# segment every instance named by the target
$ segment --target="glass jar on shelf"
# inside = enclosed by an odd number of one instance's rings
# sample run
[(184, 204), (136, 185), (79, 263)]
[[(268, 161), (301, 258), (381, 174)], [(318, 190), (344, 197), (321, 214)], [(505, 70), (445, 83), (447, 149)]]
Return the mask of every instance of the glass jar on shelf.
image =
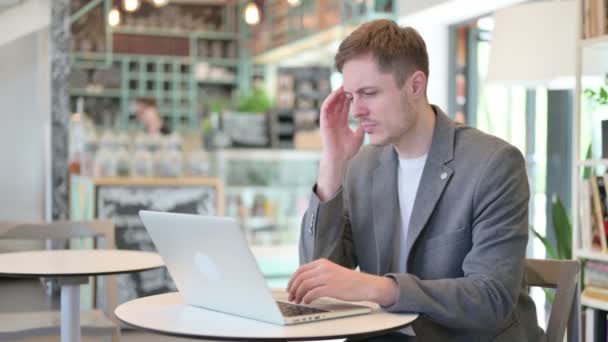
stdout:
[(170, 177), (178, 177), (182, 175), (183, 167), (183, 163), (182, 152), (174, 149), (167, 150), (167, 149), (163, 151), (163, 164), (164, 164), (162, 168), (164, 173), (163, 176)]
[(211, 167), (208, 153), (201, 149), (190, 152), (187, 164), (187, 174), (194, 176), (209, 176), (211, 173)]
[(133, 155), (133, 159), (131, 165), (131, 170), (130, 174), (134, 177), (149, 177), (154, 175), (153, 159), (151, 154), (145, 147), (145, 145), (140, 145), (135, 148), (135, 151)]
[(116, 161), (115, 154), (110, 148), (106, 147), (101, 147), (95, 157), (94, 162), (94, 177), (113, 177), (117, 175), (116, 168)]
[(126, 147), (119, 147), (116, 152), (115, 157), (115, 164), (116, 176), (123, 177), (129, 176), (131, 166), (130, 155)]
[(165, 151), (161, 149), (151, 152), (152, 158), (153, 170), (154, 176), (164, 177), (167, 173), (165, 167)]

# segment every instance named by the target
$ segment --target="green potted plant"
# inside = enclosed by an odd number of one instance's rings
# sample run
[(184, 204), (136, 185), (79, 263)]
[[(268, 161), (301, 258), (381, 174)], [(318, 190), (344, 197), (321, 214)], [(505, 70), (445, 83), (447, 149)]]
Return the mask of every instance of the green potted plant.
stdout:
[(551, 201), (551, 208), (553, 224), (553, 230), (555, 237), (556, 245), (554, 245), (544, 236), (543, 236), (531, 226), (531, 230), (536, 237), (542, 242), (546, 250), (548, 257), (552, 259), (572, 259), (572, 227), (568, 216), (560, 198), (554, 195)]
[(268, 113), (272, 106), (272, 103), (262, 87), (256, 86), (251, 92), (244, 96), (239, 98), (235, 111), (225, 111), (222, 117), (223, 128), (231, 139), (233, 146), (240, 147), (266, 147), (270, 145), (270, 141)]
[(589, 99), (595, 103), (596, 105), (601, 106), (608, 105), (608, 93), (607, 89), (603, 86), (600, 86), (598, 90), (586, 89), (584, 91), (584, 95)]
[[(555, 236), (555, 245), (544, 236), (543, 236), (530, 225), (530, 229), (535, 237), (539, 239), (543, 244), (550, 259), (561, 259), (568, 260), (572, 259), (572, 227), (570, 219), (562, 202), (558, 196), (554, 195), (551, 200), (551, 210), (553, 226), (552, 228)], [(591, 167), (585, 167), (583, 170), (583, 179), (589, 179), (592, 171)], [(545, 292), (550, 302), (553, 302), (554, 295), (550, 290), (544, 289)], [(589, 145), (586, 155), (586, 159), (590, 159), (592, 151)]]
[(239, 99), (237, 109), (239, 112), (254, 113), (265, 113), (272, 108), (272, 102), (263, 88), (259, 87), (254, 87), (252, 91), (248, 95), (244, 96)]

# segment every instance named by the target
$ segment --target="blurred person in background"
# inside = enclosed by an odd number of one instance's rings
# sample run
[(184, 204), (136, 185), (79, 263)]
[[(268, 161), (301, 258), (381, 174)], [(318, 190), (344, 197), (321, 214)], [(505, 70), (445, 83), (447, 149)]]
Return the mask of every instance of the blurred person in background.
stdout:
[(170, 133), (167, 123), (161, 118), (155, 98), (138, 98), (134, 104), (134, 108), (136, 115), (136, 119), (144, 125), (146, 133), (153, 135), (161, 134), (166, 135)]

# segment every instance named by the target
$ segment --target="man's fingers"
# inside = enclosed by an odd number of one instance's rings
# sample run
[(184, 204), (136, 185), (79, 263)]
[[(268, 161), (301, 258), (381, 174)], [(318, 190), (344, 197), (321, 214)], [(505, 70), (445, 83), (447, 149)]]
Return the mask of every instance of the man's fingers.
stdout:
[(359, 145), (361, 145), (363, 142), (365, 136), (365, 132), (361, 126), (358, 126), (354, 133), (355, 138), (356, 138)]
[(297, 290), (296, 288), (294, 301), (297, 303), (300, 303), (305, 295), (310, 291), (317, 287), (321, 286), (326, 285), (321, 276), (317, 276), (303, 280)]
[(343, 99), (338, 116), (340, 124), (347, 126), (348, 124), (348, 119), (351, 101), (352, 100), (348, 98), (344, 95), (343, 94)]
[(321, 108), (321, 113), (330, 113), (334, 111), (337, 102), (343, 95), (343, 90), (342, 86), (331, 93), (323, 102)]
[(315, 277), (317, 275), (315, 269), (311, 269), (309, 270), (301, 273), (296, 277), (293, 278), (293, 281), (289, 289), (289, 299), (290, 301), (295, 299), (297, 291), (301, 286), (302, 283), (308, 279)]
[(288, 283), (287, 290), (287, 292), (291, 292), (292, 285), (295, 280), (303, 273), (315, 268), (316, 268), (316, 265), (314, 261), (313, 262), (300, 266), (292, 276)]
[(305, 304), (309, 304), (313, 301), (321, 297), (328, 296), (329, 294), (329, 287), (325, 285), (321, 286), (319, 286), (307, 292), (304, 296), (301, 302)]

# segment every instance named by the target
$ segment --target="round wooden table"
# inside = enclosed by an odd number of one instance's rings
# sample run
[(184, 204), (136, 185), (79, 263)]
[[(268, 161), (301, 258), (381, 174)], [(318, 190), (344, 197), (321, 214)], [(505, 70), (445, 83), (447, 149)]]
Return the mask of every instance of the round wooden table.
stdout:
[(58, 278), (61, 286), (61, 342), (79, 342), (81, 338), (80, 319), (80, 284), (88, 282), (88, 276), (94, 276), (116, 274), (148, 270), (164, 266), (162, 259), (157, 253), (138, 251), (116, 250), (44, 250), (36, 251), (5, 253), (0, 253), (0, 276), (15, 277), (43, 277)]

